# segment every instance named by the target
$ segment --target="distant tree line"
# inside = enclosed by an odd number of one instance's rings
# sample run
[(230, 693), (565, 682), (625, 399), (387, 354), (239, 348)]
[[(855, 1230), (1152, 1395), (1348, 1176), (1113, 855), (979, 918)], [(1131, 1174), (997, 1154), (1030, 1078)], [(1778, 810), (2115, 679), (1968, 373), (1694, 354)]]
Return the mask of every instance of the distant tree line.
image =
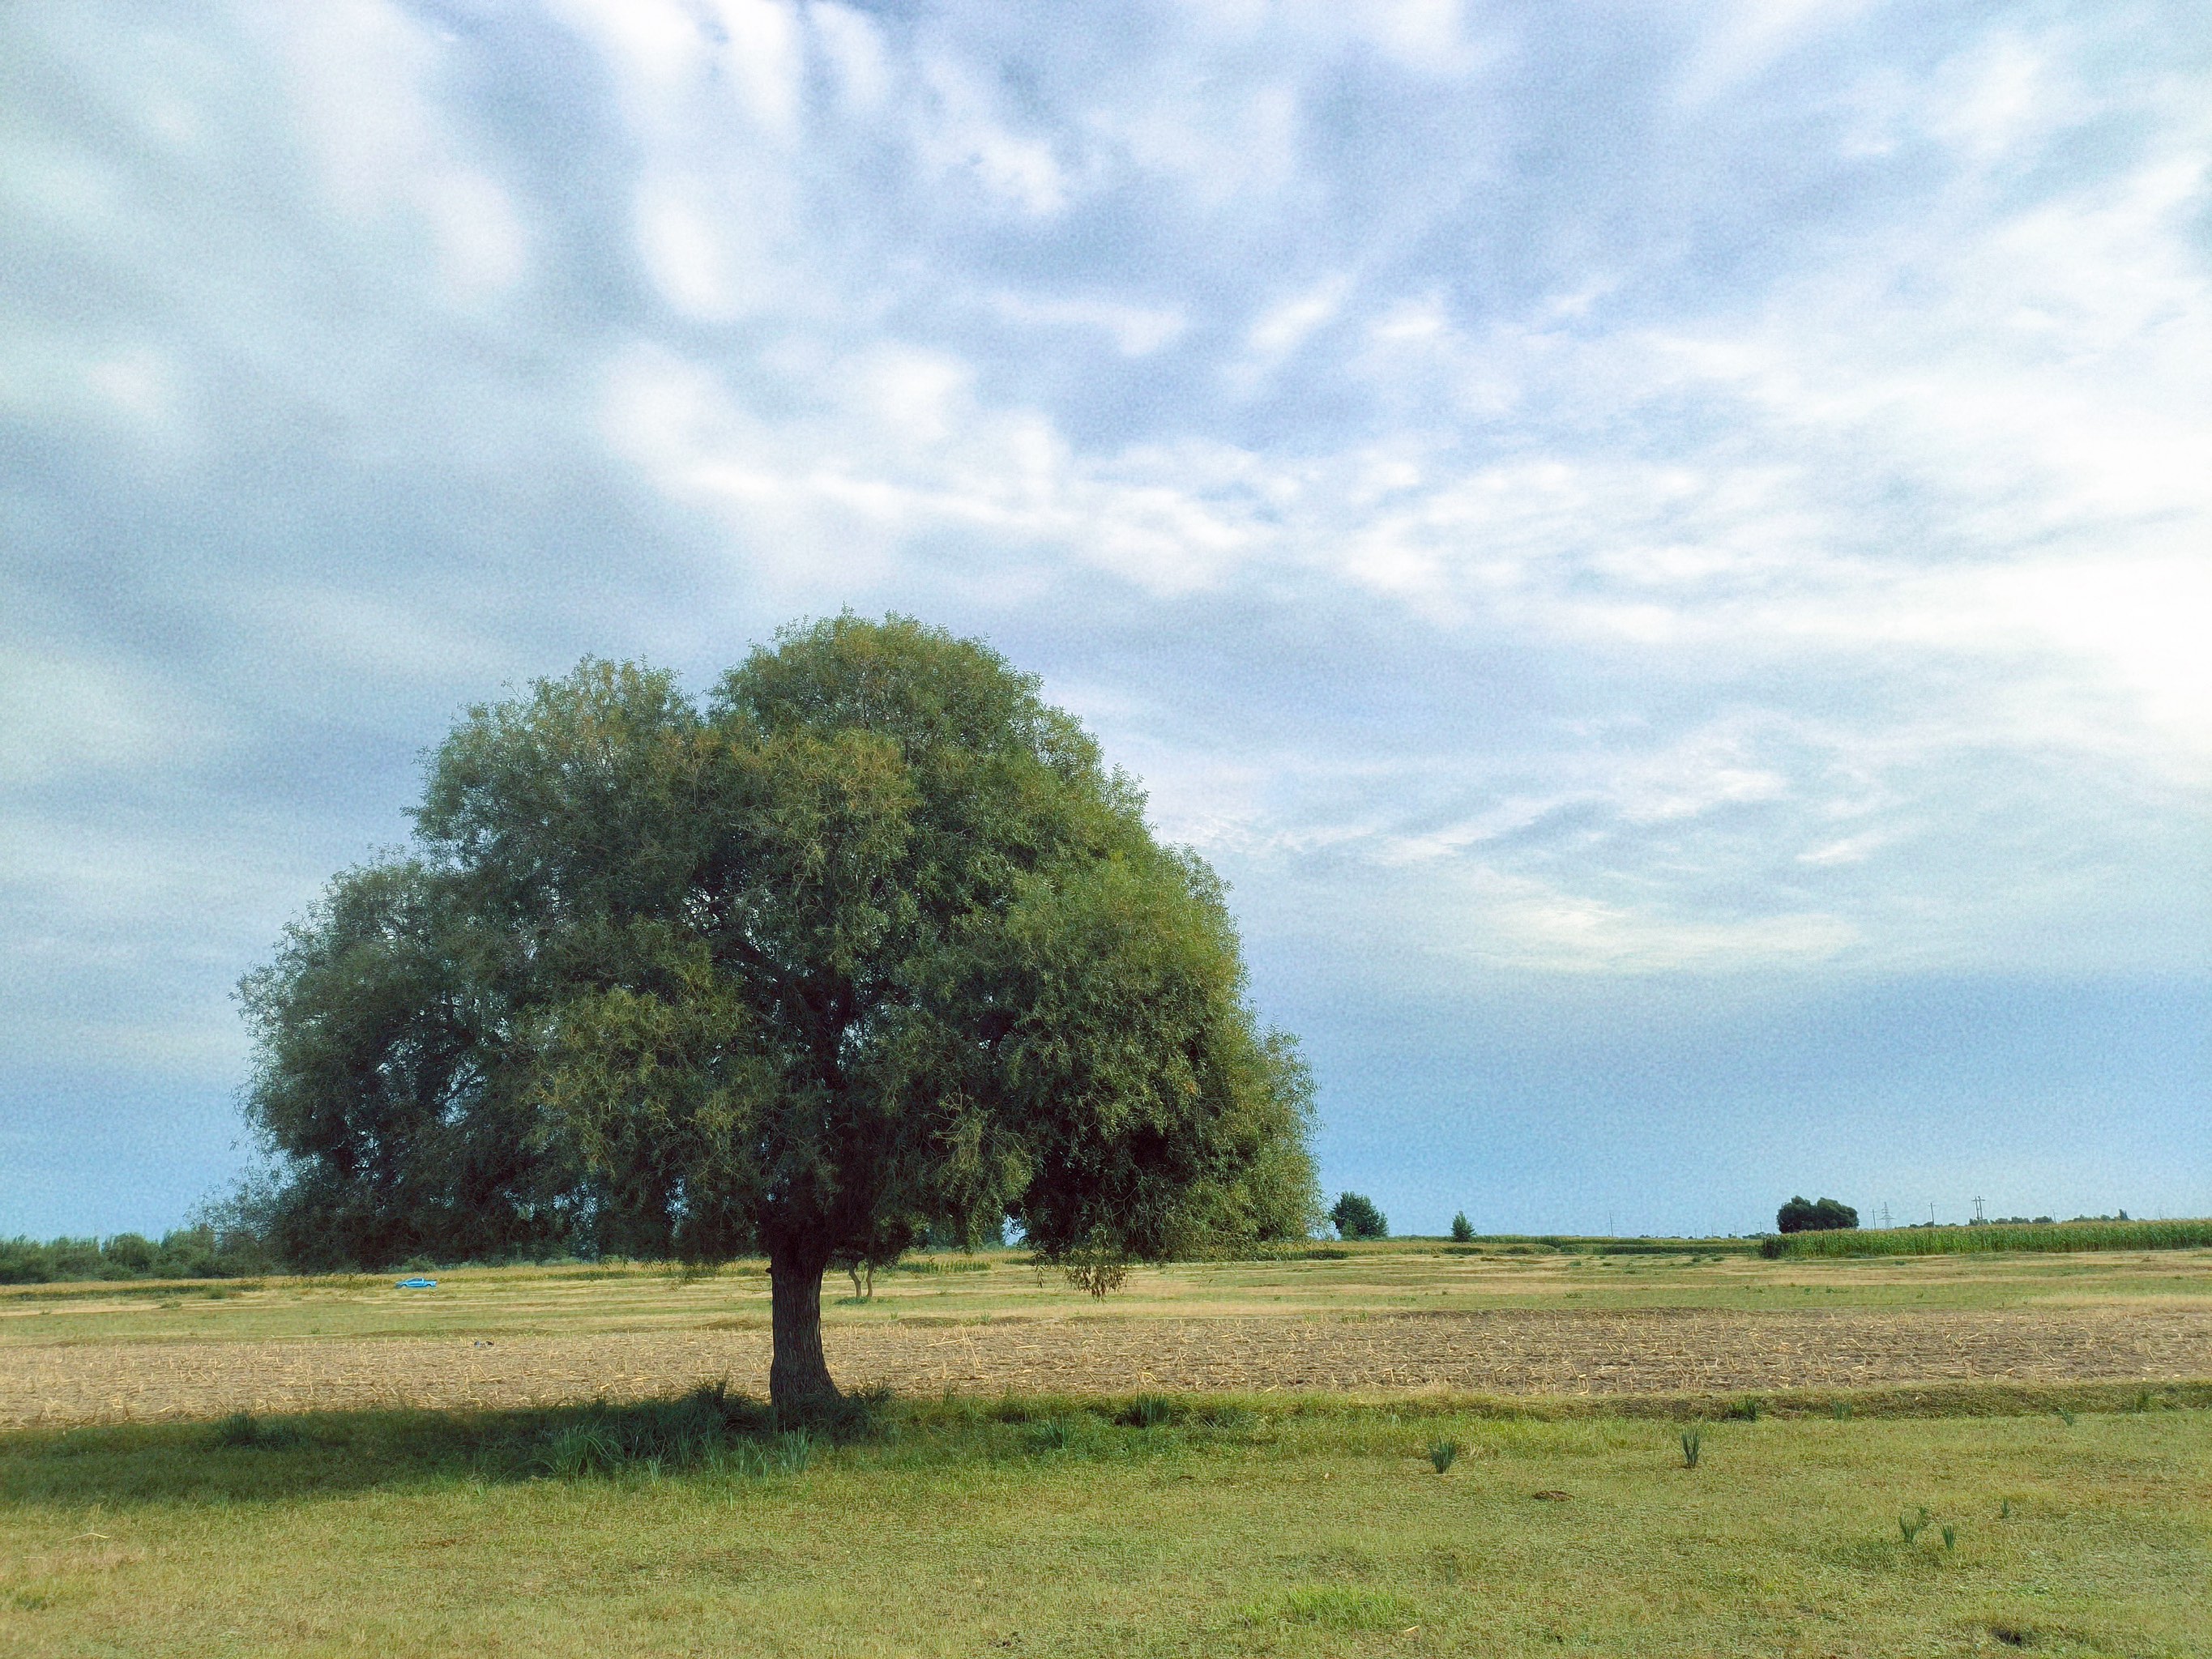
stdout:
[(42, 1242), (22, 1237), (0, 1241), (0, 1285), (25, 1285), (90, 1280), (183, 1279), (232, 1278), (267, 1272), (275, 1265), (264, 1241), (251, 1230), (200, 1224), (167, 1232), (157, 1241), (131, 1232), (103, 1238), (60, 1238)]

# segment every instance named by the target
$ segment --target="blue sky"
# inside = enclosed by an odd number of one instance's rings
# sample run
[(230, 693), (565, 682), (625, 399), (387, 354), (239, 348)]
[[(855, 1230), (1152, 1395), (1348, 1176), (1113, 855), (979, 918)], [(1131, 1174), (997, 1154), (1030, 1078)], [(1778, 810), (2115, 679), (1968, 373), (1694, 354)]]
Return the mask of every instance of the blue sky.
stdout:
[(1459, 1206), (1486, 1230), (1753, 1231), (1796, 1191), (1907, 1215), (2212, 1209), (2212, 26), (2197, 3), (1291, 4), (848, 5), (754, 0), (323, 0), (314, 6), (22, 0), (0, 11), (0, 1233), (162, 1227), (240, 1167), (244, 1041), (229, 990), (333, 872), (404, 837), (422, 757), (462, 707), (592, 654), (649, 657), (702, 684), (782, 622), (842, 609), (905, 611), (994, 641), (1146, 782), (1159, 830), (1199, 848), (1231, 882), (1262, 1012), (1302, 1035), (1320, 1077), (1324, 1182), (1371, 1193), (1401, 1230), (1438, 1231)]

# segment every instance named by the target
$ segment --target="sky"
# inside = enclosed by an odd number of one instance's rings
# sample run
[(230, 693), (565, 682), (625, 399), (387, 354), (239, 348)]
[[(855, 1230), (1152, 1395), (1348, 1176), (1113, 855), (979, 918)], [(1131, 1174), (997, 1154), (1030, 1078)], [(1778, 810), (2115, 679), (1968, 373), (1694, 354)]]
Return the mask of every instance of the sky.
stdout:
[(232, 990), (336, 872), (404, 840), (425, 756), (465, 708), (595, 656), (651, 659), (700, 687), (792, 620), (896, 611), (992, 642), (1146, 784), (1158, 832), (1197, 848), (1229, 880), (1261, 1017), (1299, 1035), (1318, 1079), (1322, 1182), (1372, 1195), (1399, 1231), (1754, 1231), (1793, 1194), (1840, 1197), (1868, 1218), (2212, 1211), (2212, 15), (2198, 1), (1954, 4), (1845, 0), (1486, 5), (1438, 0), (867, 4), (791, 0), (17, 0), (0, 9), (0, 1235), (158, 1231), (232, 1180), (254, 1153), (237, 1108), (250, 1054)]

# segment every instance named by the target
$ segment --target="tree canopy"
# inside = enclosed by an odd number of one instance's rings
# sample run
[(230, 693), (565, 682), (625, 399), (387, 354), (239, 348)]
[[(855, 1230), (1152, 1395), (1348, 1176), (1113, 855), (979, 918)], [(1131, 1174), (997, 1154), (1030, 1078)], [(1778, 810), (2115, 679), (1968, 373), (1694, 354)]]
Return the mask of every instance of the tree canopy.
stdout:
[(1372, 1240), (1388, 1237), (1388, 1220), (1368, 1196), (1346, 1191), (1340, 1194), (1328, 1213), (1328, 1218), (1343, 1238)]
[(1784, 1234), (1801, 1231), (1856, 1229), (1860, 1222), (1856, 1209), (1826, 1196), (1813, 1202), (1798, 1194), (1784, 1203), (1778, 1212), (1778, 1230)]
[(240, 991), (258, 1046), (246, 1109), (280, 1164), (264, 1205), (278, 1246), (302, 1263), (333, 1265), (568, 1248), (714, 1261), (759, 1250), (771, 1263), (778, 1401), (835, 1393), (818, 1346), (819, 1281), (828, 1266), (884, 1265), (929, 1233), (969, 1240), (1014, 1222), (1029, 1247), (1103, 1293), (1127, 1262), (1305, 1233), (1316, 1219), (1309, 1078), (1290, 1037), (1258, 1028), (1221, 883), (1199, 857), (1153, 839), (1134, 783), (1103, 765), (1093, 739), (988, 647), (909, 621), (843, 617), (781, 633), (696, 702), (661, 671), (593, 660), (512, 701), (472, 708), (432, 757), (411, 848), (343, 874)]

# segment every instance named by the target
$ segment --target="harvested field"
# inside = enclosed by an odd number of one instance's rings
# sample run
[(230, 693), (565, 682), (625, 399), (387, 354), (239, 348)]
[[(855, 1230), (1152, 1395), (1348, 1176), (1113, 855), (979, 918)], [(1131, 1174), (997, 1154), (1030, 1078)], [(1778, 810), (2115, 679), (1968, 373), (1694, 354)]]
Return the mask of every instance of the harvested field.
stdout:
[[(1140, 1390), (1449, 1390), (1505, 1395), (1625, 1395), (1883, 1387), (1941, 1382), (2166, 1382), (2212, 1377), (2212, 1309), (2155, 1304), (2134, 1308), (1978, 1311), (1837, 1310), (1737, 1313), (1692, 1309), (1603, 1310), (1507, 1310), (1321, 1317), (1178, 1316), (902, 1321), (827, 1326), (824, 1346), (841, 1381), (919, 1393), (1094, 1393)], [(0, 1425), (20, 1426), (388, 1406), (497, 1407), (646, 1396), (724, 1376), (745, 1390), (764, 1391), (769, 1342), (752, 1321), (592, 1334), (159, 1341), (11, 1345), (0, 1352)]]

